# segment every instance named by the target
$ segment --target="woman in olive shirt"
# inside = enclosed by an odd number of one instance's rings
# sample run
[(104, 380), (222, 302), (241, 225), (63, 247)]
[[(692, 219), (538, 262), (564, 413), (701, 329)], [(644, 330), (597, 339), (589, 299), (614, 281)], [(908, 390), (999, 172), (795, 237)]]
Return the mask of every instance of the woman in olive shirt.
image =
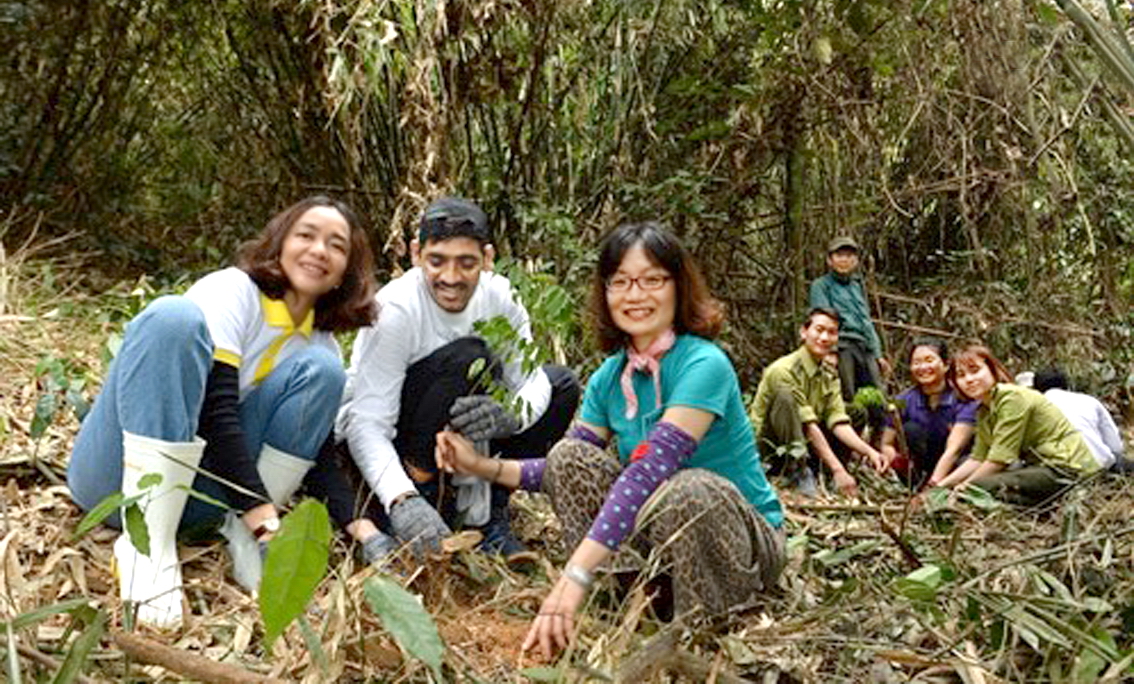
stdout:
[[(967, 348), (954, 358), (950, 371), (955, 385), (963, 395), (980, 402), (977, 418), (976, 442), (969, 460), (938, 484), (960, 490), (974, 483), (1007, 501), (1026, 504), (1039, 502), (1056, 493), (1070, 481), (1095, 472), (1099, 467), (1080, 435), (1054, 405), (1039, 392), (1012, 384), (1005, 368), (986, 347), (973, 345)], [(1016, 462), (1023, 462), (1023, 467), (1005, 470)]]

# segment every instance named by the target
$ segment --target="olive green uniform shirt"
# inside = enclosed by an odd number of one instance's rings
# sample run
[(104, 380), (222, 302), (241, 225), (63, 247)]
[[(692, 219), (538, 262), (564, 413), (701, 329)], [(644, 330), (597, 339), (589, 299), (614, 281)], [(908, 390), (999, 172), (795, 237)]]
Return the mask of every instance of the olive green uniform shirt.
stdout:
[(975, 445), (970, 457), (978, 461), (988, 461), (1009, 465), (1021, 459), (1028, 465), (1046, 465), (1075, 471), (1081, 474), (1090, 474), (1100, 467), (1091, 454), (1080, 434), (1069, 422), (1058, 408), (1039, 392), (1013, 384), (1001, 383), (992, 387), (990, 403), (978, 409)]
[(765, 420), (774, 393), (780, 386), (789, 389), (795, 401), (801, 424), (823, 422), (831, 429), (838, 424), (850, 421), (843, 402), (839, 380), (834, 370), (815, 360), (804, 345), (794, 352), (776, 360), (765, 369), (749, 414), (758, 436), (762, 434)]

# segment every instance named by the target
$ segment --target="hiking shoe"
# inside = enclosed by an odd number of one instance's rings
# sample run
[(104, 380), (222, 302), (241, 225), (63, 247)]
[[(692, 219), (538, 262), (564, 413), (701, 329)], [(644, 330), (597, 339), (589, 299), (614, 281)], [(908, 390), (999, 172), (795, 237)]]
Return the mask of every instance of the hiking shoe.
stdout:
[(804, 498), (812, 499), (818, 497), (818, 487), (815, 472), (805, 464), (801, 464), (792, 475), (789, 480), (790, 485)]
[(507, 509), (503, 509), (501, 516), (495, 509), (489, 522), (479, 530), (483, 533), (483, 539), (480, 544), (479, 549), (483, 552), (490, 554), (500, 554), (507, 557), (528, 551), (527, 547), (515, 538), (510, 528)]

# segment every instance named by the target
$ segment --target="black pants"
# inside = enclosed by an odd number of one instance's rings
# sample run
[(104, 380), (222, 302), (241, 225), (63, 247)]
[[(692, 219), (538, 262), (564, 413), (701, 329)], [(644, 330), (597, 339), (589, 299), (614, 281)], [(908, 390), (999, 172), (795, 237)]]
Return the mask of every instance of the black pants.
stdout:
[[(456, 524), (455, 489), (448, 485), (448, 476), (436, 469), (434, 452), (436, 434), (448, 425), (450, 408), (457, 398), (465, 395), (486, 393), (489, 384), (479, 377), (470, 378), (469, 368), (479, 359), (484, 359), (484, 372), (499, 380), (501, 369), (486, 343), (480, 338), (464, 337), (447, 344), (409, 367), (402, 387), (400, 409), (394, 445), (399, 457), (424, 497), (435, 506), (449, 525)], [(515, 459), (543, 457), (565, 433), (579, 404), (581, 394), (580, 385), (573, 372), (562, 366), (548, 365), (543, 367), (552, 387), (550, 403), (541, 417), (525, 431), (490, 444), (492, 453)], [(364, 492), (354, 508), (386, 530), (385, 512), (370, 492), (358, 467), (348, 455), (344, 465), (356, 491)], [(510, 491), (494, 484), (492, 498), (493, 509), (506, 505)], [(339, 448), (341, 453), (348, 454), (345, 442)]]
[[(791, 458), (780, 452), (794, 443), (805, 444), (808, 450), (807, 465), (816, 470), (822, 462), (807, 440), (803, 424), (799, 418), (799, 411), (792, 392), (784, 386), (774, 391), (772, 400), (768, 406), (758, 444), (762, 461), (768, 466), (770, 474), (782, 474), (792, 465)], [(824, 421), (820, 420), (818, 424), (832, 450), (842, 463), (847, 463), (850, 456), (849, 449), (837, 438)]]
[(865, 342), (858, 339), (840, 338), (838, 345), (838, 372), (844, 401), (851, 402), (860, 387), (871, 386), (884, 389), (877, 361), (867, 347)]

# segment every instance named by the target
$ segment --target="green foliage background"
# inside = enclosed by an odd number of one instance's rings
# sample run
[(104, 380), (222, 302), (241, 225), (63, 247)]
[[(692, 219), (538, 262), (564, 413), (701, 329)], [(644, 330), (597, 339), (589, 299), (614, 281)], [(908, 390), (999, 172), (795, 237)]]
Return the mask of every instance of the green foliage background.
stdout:
[[(367, 217), (385, 276), (405, 265), (404, 242), (425, 202), (443, 191), (475, 197), (492, 215), (500, 251), (564, 285), (581, 304), (593, 246), (600, 234), (626, 219), (660, 218), (684, 236), (705, 265), (714, 290), (730, 305), (729, 341), (746, 381), (792, 344), (807, 281), (822, 271), (822, 245), (836, 233), (853, 233), (865, 244), (870, 283), (889, 295), (876, 301), (886, 320), (981, 338), (1019, 365), (1060, 360), (1101, 390), (1128, 404), (1134, 277), (1130, 142), (1121, 129), (1131, 94), (1098, 57), (1097, 48), (1060, 9), (1075, 3), (1038, 0), (682, 0), (240, 1), (182, 3), (166, 0), (0, 1), (0, 235), (10, 251), (28, 238), (79, 234), (61, 247), (88, 256), (90, 286), (144, 272), (165, 282), (218, 266), (275, 211), (310, 192), (343, 195)], [(1096, 18), (1117, 44), (1129, 20), (1126, 7), (1109, 1), (1110, 12)], [(900, 356), (911, 331), (888, 326), (888, 344)], [(565, 354), (577, 362), (586, 345), (571, 345)]]

